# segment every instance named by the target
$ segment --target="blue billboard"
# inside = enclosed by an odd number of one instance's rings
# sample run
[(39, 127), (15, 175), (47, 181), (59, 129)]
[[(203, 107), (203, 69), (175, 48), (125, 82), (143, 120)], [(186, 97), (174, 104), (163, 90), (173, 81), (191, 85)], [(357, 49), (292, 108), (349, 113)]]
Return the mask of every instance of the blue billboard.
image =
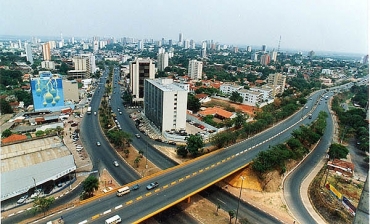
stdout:
[(41, 72), (39, 78), (31, 79), (31, 87), (34, 105), (34, 111), (46, 110), (55, 111), (59, 111), (64, 108), (64, 96), (63, 92), (62, 79), (58, 77), (53, 77), (52, 72)]

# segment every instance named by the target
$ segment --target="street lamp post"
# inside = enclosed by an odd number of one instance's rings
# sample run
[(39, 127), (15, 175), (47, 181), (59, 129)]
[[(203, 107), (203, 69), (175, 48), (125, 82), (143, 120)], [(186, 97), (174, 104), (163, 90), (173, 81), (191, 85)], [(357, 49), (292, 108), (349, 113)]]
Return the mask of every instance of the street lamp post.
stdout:
[(237, 209), (235, 219), (235, 224), (237, 223), (238, 213), (240, 202), (242, 190), (243, 182), (245, 178), (243, 176), (239, 177), (242, 179), (242, 183), (241, 183), (239, 196)]
[(148, 142), (146, 145), (146, 163), (145, 167), (147, 170), (148, 166)]

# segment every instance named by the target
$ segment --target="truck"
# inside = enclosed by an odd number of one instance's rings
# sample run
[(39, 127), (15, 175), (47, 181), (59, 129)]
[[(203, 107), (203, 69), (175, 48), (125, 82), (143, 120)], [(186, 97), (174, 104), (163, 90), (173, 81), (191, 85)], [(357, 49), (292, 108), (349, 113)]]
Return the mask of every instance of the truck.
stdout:
[(89, 106), (87, 110), (87, 114), (91, 114), (91, 107)]

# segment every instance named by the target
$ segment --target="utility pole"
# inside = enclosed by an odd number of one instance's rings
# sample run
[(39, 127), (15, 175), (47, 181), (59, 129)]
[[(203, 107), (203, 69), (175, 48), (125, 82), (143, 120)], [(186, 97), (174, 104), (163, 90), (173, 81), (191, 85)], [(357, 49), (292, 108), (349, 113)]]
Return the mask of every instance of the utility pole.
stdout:
[(243, 182), (245, 178), (243, 176), (239, 177), (242, 179), (242, 184), (241, 182), (239, 197), (237, 209), (235, 219), (235, 224), (237, 223), (238, 213), (240, 202), (242, 190), (243, 184)]

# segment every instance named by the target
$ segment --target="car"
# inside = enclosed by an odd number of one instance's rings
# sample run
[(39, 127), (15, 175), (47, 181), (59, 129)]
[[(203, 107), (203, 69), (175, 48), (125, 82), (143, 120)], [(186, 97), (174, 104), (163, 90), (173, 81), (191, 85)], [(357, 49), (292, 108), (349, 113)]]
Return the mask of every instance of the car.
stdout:
[(150, 183), (150, 184), (146, 186), (147, 190), (150, 190), (155, 188), (159, 186), (158, 182), (154, 182)]
[(23, 195), (17, 202), (17, 204), (21, 204), (25, 202), (27, 200), (28, 196), (29, 195)]
[(139, 184), (135, 184), (137, 185), (132, 186), (131, 190), (137, 190), (141, 187), (140, 186)]
[(308, 106), (306, 106), (305, 109), (308, 109)]
[(119, 165), (117, 161), (113, 161), (114, 166), (116, 167), (120, 166)]
[(170, 141), (167, 143), (171, 145), (176, 145), (176, 142)]
[(101, 144), (98, 140), (96, 143), (97, 146), (100, 146)]
[(138, 138), (142, 137), (138, 134), (136, 134), (134, 135)]
[(122, 111), (120, 111), (119, 114), (122, 115)]
[(162, 139), (158, 138), (156, 138), (155, 141), (160, 142), (162, 142)]
[(96, 113), (98, 112), (94, 111), (94, 115), (98, 114)]
[(60, 181), (57, 185), (58, 187), (62, 187), (62, 183)]

